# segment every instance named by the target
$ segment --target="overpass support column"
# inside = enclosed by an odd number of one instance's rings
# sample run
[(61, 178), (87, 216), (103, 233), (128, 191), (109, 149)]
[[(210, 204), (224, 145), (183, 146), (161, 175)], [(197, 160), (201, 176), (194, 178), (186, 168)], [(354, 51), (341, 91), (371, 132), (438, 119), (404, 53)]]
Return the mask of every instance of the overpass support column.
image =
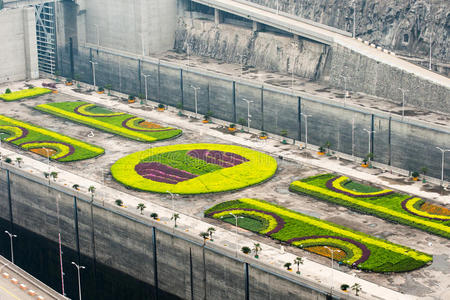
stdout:
[(299, 43), (300, 39), (300, 36), (296, 34), (293, 34), (293, 40), (297, 43)]
[(215, 24), (217, 25), (221, 23), (223, 23), (223, 15), (219, 9), (215, 8), (214, 11), (215, 20)]
[(252, 25), (253, 32), (256, 32), (261, 31), (262, 27), (262, 24), (255, 21), (253, 21), (253, 27)]

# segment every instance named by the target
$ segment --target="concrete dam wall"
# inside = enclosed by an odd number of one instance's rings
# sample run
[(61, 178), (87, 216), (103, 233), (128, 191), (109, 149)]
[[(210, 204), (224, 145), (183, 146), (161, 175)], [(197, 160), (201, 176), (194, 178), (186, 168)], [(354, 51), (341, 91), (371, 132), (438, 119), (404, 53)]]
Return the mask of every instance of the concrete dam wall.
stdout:
[[(4, 164), (0, 170), (0, 218), (11, 222), (12, 227), (19, 226), (56, 242), (60, 231), (62, 238), (62, 244), (78, 253), (93, 259), (93, 269), (96, 263), (104, 264), (128, 274), (157, 288), (184, 299), (328, 299), (326, 294), (301, 283), (228, 255), (208, 246), (204, 247), (180, 231), (173, 232), (170, 228), (157, 222), (150, 224), (134, 216), (129, 216), (120, 208), (111, 206), (78, 194), (73, 190), (55, 183), (50, 184), (44, 179), (11, 166)], [(54, 276), (60, 275), (56, 267)], [(157, 294), (152, 298), (157, 300)]]

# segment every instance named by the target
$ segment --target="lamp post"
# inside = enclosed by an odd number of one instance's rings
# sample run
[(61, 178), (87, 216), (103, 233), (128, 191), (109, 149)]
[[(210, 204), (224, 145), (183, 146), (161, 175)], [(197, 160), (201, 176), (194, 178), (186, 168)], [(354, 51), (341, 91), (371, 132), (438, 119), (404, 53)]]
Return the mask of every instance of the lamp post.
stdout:
[(334, 259), (334, 252), (339, 251), (338, 249), (334, 250), (333, 250), (327, 246), (323, 246), (329, 251), (330, 251), (331, 255), (331, 296), (333, 292), (334, 278), (334, 267), (333, 263)]
[(96, 78), (95, 69), (95, 65), (98, 64), (98, 63), (91, 60), (89, 61), (92, 65), (93, 78), (93, 82), (94, 88), (96, 87)]
[(405, 92), (408, 92), (409, 90), (401, 88), (397, 88), (402, 92), (402, 118), (403, 120), (404, 114), (405, 98)]
[(279, 0), (277, 0), (277, 14), (279, 14)]
[(141, 37), (141, 41), (142, 51), (142, 55), (144, 58), (145, 54), (145, 48), (144, 37), (144, 33), (142, 32), (140, 33)]
[(198, 118), (198, 90), (200, 90), (200, 87), (195, 86), (191, 85), (191, 88), (195, 89), (194, 90), (194, 98), (195, 112), (195, 116), (197, 120)]
[(176, 194), (174, 194), (167, 190), (166, 192), (169, 194), (170, 194), (172, 202), (172, 210), (174, 214), (175, 212), (174, 198)]
[(148, 84), (147, 77), (151, 77), (151, 75), (149, 74), (143, 74), (144, 78), (145, 90), (145, 104), (147, 104), (148, 96)]
[[(235, 223), (235, 236), (236, 252), (236, 256), (237, 258), (238, 248), (238, 235), (237, 231), (238, 225), (238, 219), (241, 219), (245, 217), (234, 215), (236, 214), (230, 213), (228, 214), (234, 217), (236, 222)], [(223, 219), (223, 216), (222, 217)]]
[(356, 38), (356, 0), (351, 1), (353, 2), (353, 38)]
[(301, 113), (301, 114), (305, 119), (305, 149), (307, 148), (308, 144), (308, 117), (310, 117), (313, 115), (304, 114), (306, 113)]
[(442, 152), (441, 167), (441, 187), (443, 186), (444, 178), (444, 166), (445, 152), (450, 152), (450, 149), (443, 149), (439, 147), (435, 147)]
[[(370, 154), (371, 152), (371, 134), (376, 132), (372, 130), (369, 130), (364, 128), (362, 129), (368, 133), (368, 153)], [(371, 158), (370, 156), (369, 155), (368, 159), (370, 163)]]
[(431, 0), (430, 0), (429, 7), (429, 14), (431, 26), (429, 42), (429, 69), (431, 72), (432, 68), (432, 45), (433, 39), (432, 41), (433, 31), (433, 24), (432, 11)]
[(50, 157), (49, 150), (43, 147), (42, 146), (42, 150), (46, 151), (47, 155), (47, 161), (48, 169), (48, 173), (50, 173)]
[(298, 44), (294, 41), (291, 42), (292, 48), (292, 65), (291, 82), (291, 88), (293, 91), (294, 83), (294, 75), (295, 63), (295, 59), (294, 55), (295, 53), (295, 49), (298, 49)]
[(13, 238), (15, 238), (18, 236), (14, 234), (9, 233), (11, 232), (6, 231), (5, 232), (10, 238), (10, 245), (11, 257), (11, 261), (14, 265), (14, 251), (13, 242)]
[(247, 123), (248, 127), (248, 132), (250, 132), (250, 127), (251, 127), (250, 125), (251, 121), (250, 117), (251, 119), (250, 110), (250, 103), (253, 103), (254, 101), (246, 99), (247, 98), (242, 98), (242, 101), (245, 101), (247, 104), (247, 117), (248, 125)]
[(82, 300), (81, 283), (80, 273), (80, 269), (85, 269), (85, 266), (79, 265), (74, 262), (71, 263), (77, 268), (78, 283), (79, 299), (80, 300)]

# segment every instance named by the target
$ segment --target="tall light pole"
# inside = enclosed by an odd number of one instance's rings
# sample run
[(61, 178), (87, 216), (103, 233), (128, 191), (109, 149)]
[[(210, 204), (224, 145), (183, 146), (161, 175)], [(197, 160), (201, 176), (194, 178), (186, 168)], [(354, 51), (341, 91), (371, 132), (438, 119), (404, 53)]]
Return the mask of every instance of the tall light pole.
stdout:
[[(364, 128), (362, 129), (368, 133), (368, 154), (372, 153), (371, 152), (371, 134), (376, 132), (372, 130), (369, 130)], [(370, 161), (371, 159), (369, 155), (368, 159), (370, 163)]]
[(199, 87), (192, 85), (191, 84), (191, 88), (195, 89), (194, 90), (194, 97), (195, 113), (195, 118), (198, 119), (198, 90), (200, 90), (200, 87)]
[(429, 13), (431, 26), (430, 27), (430, 33), (429, 50), (429, 69), (431, 72), (432, 68), (432, 45), (433, 39), (432, 41), (433, 29), (433, 24), (432, 11), (431, 0), (430, 0), (429, 7)]
[(11, 257), (11, 261), (14, 265), (14, 251), (13, 242), (13, 238), (15, 238), (18, 236), (14, 234), (9, 233), (11, 232), (6, 231), (5, 232), (10, 238), (10, 245)]
[(353, 38), (356, 38), (356, 0), (351, 1), (353, 2)]
[(409, 91), (409, 90), (401, 88), (397, 88), (402, 92), (402, 119), (404, 118), (404, 114), (405, 98), (405, 93)]
[(277, 0), (277, 14), (279, 14), (279, 0)]
[(169, 194), (170, 194), (172, 202), (172, 209), (173, 213), (175, 213), (175, 209), (174, 200), (175, 194), (174, 194), (167, 190), (166, 192)]
[(47, 161), (48, 169), (48, 173), (50, 173), (50, 157), (49, 150), (46, 148), (42, 147), (42, 150), (46, 151), (47, 155)]
[(313, 115), (304, 114), (306, 113), (301, 113), (301, 114), (305, 119), (305, 149), (307, 148), (308, 144), (308, 117), (310, 117)]
[(442, 152), (441, 167), (441, 187), (443, 186), (444, 178), (444, 164), (445, 156), (445, 152), (450, 152), (450, 149), (443, 149), (439, 147), (435, 147)]
[(148, 96), (148, 86), (147, 77), (151, 77), (151, 75), (149, 74), (141, 74), (144, 76), (145, 92), (145, 104), (147, 104)]
[(190, 63), (190, 45), (188, 42), (186, 48), (188, 62), (187, 66), (189, 69)]
[(292, 65), (291, 82), (291, 88), (293, 91), (294, 85), (294, 78), (295, 62), (295, 58), (294, 53), (295, 55), (295, 49), (298, 49), (298, 44), (294, 41), (291, 42), (292, 50)]
[[(236, 252), (236, 256), (237, 258), (238, 248), (238, 235), (237, 231), (238, 225), (238, 219), (241, 219), (245, 217), (234, 215), (236, 214), (230, 213), (228, 214), (234, 217), (236, 222), (235, 223), (235, 238)], [(223, 219), (223, 216), (222, 217)]]
[(71, 263), (77, 268), (78, 283), (79, 299), (80, 300), (82, 300), (81, 283), (80, 273), (80, 269), (85, 269), (85, 266), (79, 265), (74, 262)]
[(245, 99), (247, 98), (242, 98), (242, 101), (245, 101), (247, 104), (247, 109), (248, 107), (247, 112), (248, 128), (248, 132), (250, 132), (251, 115), (250, 114), (250, 103), (254, 103), (253, 102), (252, 100)]
[(93, 78), (93, 82), (94, 88), (96, 87), (96, 80), (95, 65), (99, 64), (96, 62), (91, 60), (89, 61), (92, 65)]
[(331, 255), (331, 294), (333, 293), (334, 277), (334, 267), (333, 263), (334, 259), (334, 252), (340, 251), (339, 249), (333, 250), (327, 246), (324, 246), (324, 248), (328, 249), (330, 251)]
[(141, 37), (141, 41), (142, 53), (143, 58), (145, 55), (145, 48), (144, 37), (144, 33), (142, 32), (140, 33)]

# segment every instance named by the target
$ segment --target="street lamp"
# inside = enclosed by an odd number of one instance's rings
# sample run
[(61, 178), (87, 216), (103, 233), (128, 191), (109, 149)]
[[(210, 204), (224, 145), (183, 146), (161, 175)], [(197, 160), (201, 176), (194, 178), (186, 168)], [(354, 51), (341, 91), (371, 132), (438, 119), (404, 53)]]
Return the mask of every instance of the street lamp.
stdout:
[(4, 232), (10, 237), (10, 241), (11, 257), (11, 261), (14, 265), (14, 251), (13, 242), (13, 238), (15, 238), (18, 236), (14, 234), (9, 233), (11, 232), (6, 231)]
[(334, 267), (333, 263), (334, 259), (334, 252), (340, 251), (339, 249), (333, 250), (327, 246), (325, 246), (323, 247), (330, 251), (331, 255), (331, 296), (333, 292), (334, 278)]
[(50, 174), (50, 157), (49, 150), (46, 148), (42, 147), (42, 150), (46, 151), (47, 155), (47, 159), (48, 171)]
[[(371, 152), (371, 134), (377, 132), (373, 130), (369, 130), (364, 128), (362, 129), (368, 133), (368, 154), (372, 153)], [(370, 155), (368, 158), (368, 159), (370, 163), (371, 158)]]
[(404, 112), (405, 98), (405, 92), (408, 92), (409, 90), (401, 88), (397, 88), (402, 92), (402, 120), (404, 116)]
[[(237, 231), (238, 225), (238, 219), (241, 219), (245, 217), (234, 215), (236, 214), (230, 213), (228, 214), (234, 217), (236, 221), (235, 226), (235, 237), (236, 241), (235, 239), (236, 249), (236, 256), (237, 258), (238, 248), (238, 235)], [(225, 216), (220, 217), (222, 218)]]
[(176, 194), (174, 194), (167, 190), (166, 192), (169, 194), (170, 194), (172, 202), (172, 210), (174, 214), (175, 212), (174, 198)]
[(450, 149), (443, 149), (439, 147), (435, 147), (442, 152), (441, 167), (441, 187), (443, 186), (444, 178), (444, 166), (445, 152), (450, 152)]
[(79, 299), (80, 300), (82, 300), (81, 284), (80, 271), (80, 269), (85, 269), (85, 266), (79, 265), (74, 262), (71, 263), (77, 268), (78, 282)]
[(197, 87), (193, 85), (191, 85), (191, 88), (195, 89), (194, 90), (194, 96), (195, 112), (195, 118), (198, 119), (198, 90), (200, 90), (200, 87)]
[(308, 144), (308, 117), (310, 117), (313, 115), (304, 114), (306, 113), (301, 113), (301, 114), (305, 119), (305, 149), (307, 148)]
[(248, 128), (248, 132), (250, 132), (251, 115), (250, 114), (250, 103), (254, 103), (253, 102), (252, 100), (245, 99), (247, 98), (242, 98), (242, 101), (245, 101), (247, 103), (248, 113), (247, 111)]
[(89, 61), (92, 65), (93, 79), (93, 81), (94, 89), (96, 86), (95, 65), (98, 64), (98, 63), (91, 60)]
[(144, 78), (145, 88), (145, 104), (147, 104), (148, 96), (148, 88), (147, 77), (151, 77), (151, 75), (149, 74), (145, 75), (147, 74), (143, 74)]

